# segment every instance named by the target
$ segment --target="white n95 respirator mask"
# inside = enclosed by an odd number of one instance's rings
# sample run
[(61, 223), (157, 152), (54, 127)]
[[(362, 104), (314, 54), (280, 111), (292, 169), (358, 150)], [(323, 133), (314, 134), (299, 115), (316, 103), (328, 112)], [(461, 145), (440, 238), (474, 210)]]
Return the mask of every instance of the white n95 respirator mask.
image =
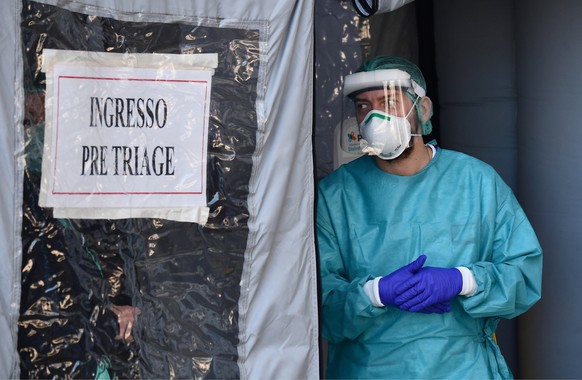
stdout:
[[(411, 134), (411, 125), (407, 118), (395, 116), (379, 110), (373, 110), (368, 113), (360, 124), (360, 131), (363, 139), (360, 142), (362, 151), (370, 155), (376, 155), (383, 159), (393, 159), (401, 155), (404, 150), (408, 147), (412, 136), (420, 136), (420, 134)], [(414, 109), (414, 105), (411, 110)]]

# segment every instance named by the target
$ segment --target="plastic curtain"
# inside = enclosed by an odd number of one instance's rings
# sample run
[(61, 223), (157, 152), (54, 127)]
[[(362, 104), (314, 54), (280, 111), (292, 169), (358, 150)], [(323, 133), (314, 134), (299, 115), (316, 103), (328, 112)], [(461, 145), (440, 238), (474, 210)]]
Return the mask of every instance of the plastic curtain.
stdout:
[(343, 76), (356, 70), (367, 57), (370, 49), (370, 20), (359, 16), (349, 0), (339, 1), (329, 0), (316, 2), (315, 13), (318, 21), (315, 26), (315, 48), (316, 52), (315, 69), (316, 74), (315, 103), (315, 153), (317, 161), (317, 178), (323, 177), (335, 169), (334, 151), (339, 151), (339, 139), (335, 138), (334, 131), (338, 129), (344, 118), (354, 116), (353, 102), (343, 95)]
[[(21, 42), (15, 50), (15, 57), (23, 57), (16, 69), (16, 108), (22, 107), (22, 117), (15, 129), (21, 133), (21, 162), (22, 204), (15, 211), (21, 213), (22, 287), (14, 286), (9, 296), (22, 290), (18, 328), (18, 348), (21, 377), (130, 378), (312, 378), (318, 375), (316, 271), (313, 232), (313, 188), (311, 148), (311, 80), (312, 32), (312, 2), (289, 3), (282, 1), (267, 9), (254, 0), (225, 11), (221, 3), (185, 2), (176, 3), (96, 1), (92, 4), (23, 1), (17, 4), (19, 22), (16, 28)], [(50, 209), (38, 207), (43, 140), (45, 80), (38, 61), (44, 48), (119, 53), (218, 53), (218, 66), (213, 75), (208, 135), (207, 198), (210, 210), (207, 224), (183, 223), (162, 219), (55, 219)]]

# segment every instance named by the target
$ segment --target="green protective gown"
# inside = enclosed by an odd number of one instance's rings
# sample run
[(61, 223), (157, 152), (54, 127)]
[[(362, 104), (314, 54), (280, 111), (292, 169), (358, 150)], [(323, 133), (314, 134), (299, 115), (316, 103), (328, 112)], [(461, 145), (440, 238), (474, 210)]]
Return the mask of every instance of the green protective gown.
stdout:
[[(492, 167), (470, 156), (449, 150), (438, 149), (436, 155), (422, 171), (412, 176), (391, 175), (379, 169), (372, 156), (365, 156), (341, 167), (320, 182), (317, 212), (317, 225), (322, 287), (322, 336), (329, 342), (327, 378), (412, 379), (438, 378), (465, 379), (513, 378), (493, 338), (499, 318), (514, 318), (527, 310), (541, 297), (542, 251), (534, 231), (512, 192)], [(473, 272), (478, 288), (472, 297), (458, 296), (451, 303), (451, 312), (443, 314), (427, 314), (402, 311), (395, 307), (374, 307), (362, 287), (370, 279), (386, 275), (416, 259), (421, 254), (427, 254), (426, 266), (450, 267), (465, 266)]]

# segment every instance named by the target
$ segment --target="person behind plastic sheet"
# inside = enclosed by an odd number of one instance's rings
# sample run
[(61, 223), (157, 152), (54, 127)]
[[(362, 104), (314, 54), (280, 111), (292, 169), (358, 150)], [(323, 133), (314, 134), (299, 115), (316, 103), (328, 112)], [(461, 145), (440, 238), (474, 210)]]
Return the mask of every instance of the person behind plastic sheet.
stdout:
[(431, 133), (432, 102), (426, 95), (426, 84), (418, 67), (409, 61), (396, 57), (379, 56), (363, 64), (359, 71), (345, 77), (344, 93), (354, 101), (362, 138), (361, 143), (365, 155), (337, 169), (319, 182), (317, 213), (318, 248), (322, 281), (322, 336), (328, 343), (327, 378), (425, 378), (480, 379), (509, 378), (513, 376), (493, 338), (500, 318), (513, 318), (523, 313), (541, 298), (542, 251), (531, 225), (511, 190), (490, 165), (462, 153), (424, 144), (422, 135)]

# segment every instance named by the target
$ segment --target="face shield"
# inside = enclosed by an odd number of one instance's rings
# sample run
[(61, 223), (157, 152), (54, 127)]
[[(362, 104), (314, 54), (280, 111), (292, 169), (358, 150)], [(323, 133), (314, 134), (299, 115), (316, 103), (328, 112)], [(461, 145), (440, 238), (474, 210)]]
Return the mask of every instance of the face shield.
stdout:
[(344, 92), (355, 101), (356, 117), (362, 138), (360, 142), (362, 151), (371, 155), (376, 155), (383, 159), (393, 159), (401, 155), (410, 144), (413, 136), (422, 136), (418, 119), (418, 112), (413, 112), (420, 98), (425, 96), (425, 91), (413, 81), (408, 73), (398, 69), (368, 71), (345, 76)]

